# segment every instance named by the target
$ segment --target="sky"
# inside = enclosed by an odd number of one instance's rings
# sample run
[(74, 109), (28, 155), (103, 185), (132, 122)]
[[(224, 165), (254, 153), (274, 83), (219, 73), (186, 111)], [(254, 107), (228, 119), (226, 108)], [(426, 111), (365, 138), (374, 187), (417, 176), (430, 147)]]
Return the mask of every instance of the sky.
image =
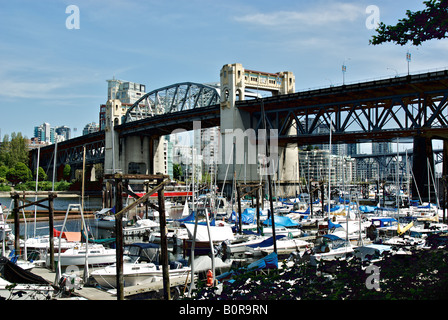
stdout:
[[(406, 51), (412, 54), (410, 73), (447, 68), (448, 40), (431, 40), (418, 47), (389, 44), (374, 46), (368, 42), (375, 33), (371, 22), (381, 21), (387, 24), (394, 24), (405, 16), (406, 10), (416, 11), (424, 8), (423, 0), (400, 0), (392, 1), (378, 0), (358, 1), (334, 0), (295, 1), (235, 0), (218, 1), (206, 0), (172, 0), (168, 1), (110, 0), (71, 1), (0, 0), (0, 106), (1, 110), (0, 135), (19, 133), (31, 139), (35, 127), (47, 121), (52, 127), (65, 125), (72, 128), (72, 136), (80, 136), (86, 123), (99, 122), (99, 107), (107, 101), (107, 80), (112, 78), (145, 84), (147, 92), (175, 83), (188, 81), (202, 83), (219, 82), (219, 71), (224, 64), (241, 63), (244, 68), (268, 72), (292, 71), (296, 79), (296, 91), (342, 84), (342, 63), (348, 66), (344, 82), (349, 83), (407, 74)], [(72, 10), (75, 5), (78, 12)]]

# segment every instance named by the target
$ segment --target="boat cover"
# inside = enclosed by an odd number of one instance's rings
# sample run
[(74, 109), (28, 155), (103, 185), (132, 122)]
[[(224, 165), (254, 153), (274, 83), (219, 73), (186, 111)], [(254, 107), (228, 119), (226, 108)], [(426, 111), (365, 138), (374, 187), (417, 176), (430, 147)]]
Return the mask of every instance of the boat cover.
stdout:
[(273, 252), (268, 255), (248, 265), (247, 268), (248, 271), (254, 271), (264, 269), (269, 269), (278, 268), (278, 258), (277, 253)]
[[(333, 212), (337, 212), (344, 209), (344, 207), (339, 205), (334, 205), (336, 206), (330, 206), (330, 213)], [(328, 212), (328, 205), (325, 205), (323, 211)]]
[(184, 222), (189, 222), (193, 221), (194, 223), (195, 215), (195, 211), (192, 211), (187, 217), (179, 219), (174, 220), (181, 223)]
[(29, 284), (49, 284), (49, 282), (43, 278), (39, 276), (34, 274), (27, 270), (25, 270), (15, 264), (5, 257), (0, 257), (0, 276), (6, 280), (12, 283)]
[[(256, 210), (255, 208), (247, 208), (242, 212), (241, 216), (242, 222), (244, 224), (249, 224), (254, 223)], [(238, 220), (238, 214), (236, 214), (234, 210), (233, 212), (232, 210), (231, 221), (236, 223)], [(260, 213), (261, 215), (261, 211), (260, 209)]]
[[(259, 243), (248, 245), (246, 246), (252, 248), (265, 247), (269, 247), (273, 245), (273, 237), (270, 237), (265, 240)], [(286, 236), (284, 235), (276, 235), (276, 240), (278, 240)]]
[(360, 207), (359, 205), (359, 210), (364, 213), (371, 213), (376, 212), (374, 211), (378, 208), (377, 207), (371, 206), (361, 205)]
[(334, 228), (334, 229), (338, 228), (342, 228), (342, 225), (341, 224), (337, 224), (331, 221), (331, 220), (332, 219), (328, 220), (328, 229), (330, 229), (330, 230)]
[[(234, 235), (232, 229), (228, 226), (210, 226), (210, 236), (212, 241), (217, 242), (221, 242), (227, 240), (234, 240)], [(207, 227), (208, 226), (199, 224), (197, 226), (196, 241), (209, 241), (209, 237)], [(189, 235), (189, 239), (193, 239), (195, 224), (193, 223), (186, 223), (185, 226), (187, 230)]]
[[(276, 226), (287, 227), (297, 227), (301, 225), (297, 222), (288, 217), (284, 216), (274, 216), (274, 221)], [(273, 219), (269, 218), (263, 221), (263, 225), (267, 226), (271, 226), (272, 224), (272, 220)]]

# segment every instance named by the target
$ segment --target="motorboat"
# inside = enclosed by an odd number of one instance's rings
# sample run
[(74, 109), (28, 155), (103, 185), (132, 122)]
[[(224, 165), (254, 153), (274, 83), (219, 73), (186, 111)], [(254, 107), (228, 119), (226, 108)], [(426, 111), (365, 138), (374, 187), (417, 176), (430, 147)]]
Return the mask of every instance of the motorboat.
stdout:
[(314, 247), (314, 251), (310, 256), (310, 264), (316, 266), (319, 262), (324, 260), (329, 261), (337, 259), (345, 259), (351, 257), (354, 253), (354, 249), (351, 243), (335, 235), (331, 234), (327, 234), (318, 238)]
[(140, 236), (152, 231), (153, 230), (157, 228), (159, 228), (159, 224), (153, 220), (151, 219), (144, 219), (137, 217), (136, 215), (137, 219), (134, 223), (130, 224), (129, 221), (123, 229), (123, 235), (126, 236)]
[(255, 234), (243, 234), (239, 235), (236, 235), (234, 240), (230, 241), (231, 240), (222, 241), (221, 245), (223, 253), (233, 257), (244, 254), (247, 250), (246, 246), (259, 244), (263, 241), (269, 238), (269, 236), (263, 236)]
[[(287, 255), (293, 252), (297, 252), (304, 251), (308, 249), (313, 247), (312, 243), (304, 240), (298, 239), (291, 239), (283, 235), (276, 235), (276, 247), (278, 255)], [(274, 237), (269, 237), (261, 242), (253, 244), (246, 245), (245, 255), (261, 256), (266, 255), (274, 251)]]
[[(95, 221), (95, 222), (94, 226), (98, 228), (105, 229), (114, 229), (116, 224), (115, 219), (114, 208), (102, 208), (104, 209), (98, 211), (94, 213)], [(128, 221), (127, 217), (122, 217), (124, 226)]]
[(101, 244), (88, 244), (86, 249), (86, 243), (78, 243), (77, 245), (63, 252), (60, 252), (54, 256), (55, 263), (60, 261), (60, 266), (67, 266), (71, 265), (78, 266), (82, 266), (86, 264), (86, 258), (89, 265), (96, 265), (111, 264), (116, 262), (116, 249), (107, 248)]
[(5, 257), (0, 257), (0, 300), (47, 300), (52, 299), (55, 293), (54, 287), (44, 279), (18, 266)]
[[(163, 280), (163, 269), (160, 263), (160, 246), (155, 244), (147, 243), (136, 243), (124, 246), (123, 265), (123, 270), (124, 286), (134, 286)], [(116, 287), (116, 264), (92, 271), (91, 275), (100, 286), (107, 288), (112, 288)], [(175, 259), (173, 255), (169, 253), (169, 276), (172, 277), (185, 275), (191, 271), (190, 267), (186, 266), (186, 263)]]
[[(194, 237), (195, 229), (195, 223), (184, 223), (185, 226), (188, 232), (189, 238), (184, 240), (183, 246), (185, 255), (190, 255), (193, 242), (194, 238), (195, 254), (207, 254), (211, 252), (210, 243), (212, 241), (212, 246), (216, 246), (227, 240), (231, 241), (235, 239), (235, 236), (232, 229), (229, 225), (208, 226), (204, 224), (198, 223), (196, 227), (196, 237)], [(210, 240), (209, 237), (209, 229), (210, 231)]]
[[(300, 237), (303, 233), (301, 229), (302, 225), (289, 217), (285, 216), (274, 216), (275, 232), (276, 235), (284, 235), (290, 237), (290, 238), (295, 237)], [(268, 218), (262, 222), (263, 226), (263, 234), (270, 236), (273, 236), (272, 225), (272, 218)]]
[(363, 262), (372, 262), (380, 261), (384, 256), (388, 254), (392, 254), (392, 246), (380, 244), (368, 244), (370, 245), (359, 246), (354, 248), (354, 256), (359, 259)]
[[(50, 238), (47, 234), (42, 236), (38, 236), (31, 238), (26, 239), (24, 242), (21, 242), (20, 247), (24, 248), (25, 246), (29, 251), (48, 252), (50, 247)], [(54, 250), (57, 253), (59, 249), (63, 252), (77, 245), (76, 242), (69, 241), (65, 238), (61, 238), (60, 247), (58, 244), (58, 238), (53, 238)]]

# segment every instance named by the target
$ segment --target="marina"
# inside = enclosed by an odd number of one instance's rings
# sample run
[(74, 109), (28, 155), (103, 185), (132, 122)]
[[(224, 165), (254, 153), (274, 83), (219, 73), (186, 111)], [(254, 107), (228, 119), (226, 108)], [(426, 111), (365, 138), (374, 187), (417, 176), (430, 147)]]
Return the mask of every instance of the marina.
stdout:
[[(173, 212), (174, 219), (158, 202), (153, 202), (150, 211), (143, 205), (155, 191), (159, 192), (158, 201), (171, 203), (171, 198), (163, 198), (163, 177), (155, 176), (156, 180), (152, 191), (140, 194), (129, 201), (129, 196), (121, 196), (122, 209), (98, 208), (86, 217), (80, 204), (68, 204), (65, 216), (57, 219), (51, 236), (48, 226), (50, 221), (33, 220), (33, 216), (21, 220), (9, 218), (9, 214), (16, 210), (3, 207), (3, 255), (8, 257), (7, 265), (12, 264), (45, 280), (33, 285), (52, 285), (54, 289), (50, 294), (47, 288), (42, 298), (51, 299), (107, 300), (162, 299), (179, 299), (191, 297), (191, 288), (214, 285), (218, 291), (232, 285), (232, 275), (239, 270), (251, 270), (255, 272), (282, 270), (305, 264), (318, 270), (333, 262), (359, 260), (364, 263), (375, 263), (389, 256), (408, 254), (413, 250), (433, 250), (435, 241), (448, 237), (448, 228), (443, 210), (432, 204), (418, 204), (397, 208), (374, 205), (374, 198), (369, 199), (369, 206), (363, 205), (368, 199), (359, 199), (353, 189), (347, 194), (339, 194), (330, 201), (316, 197), (311, 211), (311, 203), (295, 198), (278, 198), (275, 202), (259, 195), (251, 199), (237, 199), (218, 211), (214, 205), (214, 193), (203, 194), (211, 202), (203, 202), (204, 196), (184, 197), (184, 202), (166, 207), (182, 207), (182, 213)], [(147, 226), (144, 232), (126, 233), (133, 226)], [(20, 231), (20, 242), (13, 236), (19, 224), (28, 226)], [(164, 223), (166, 232), (163, 236), (160, 230)], [(116, 250), (121, 238), (122, 250)], [(31, 276), (24, 272), (24, 279)]]

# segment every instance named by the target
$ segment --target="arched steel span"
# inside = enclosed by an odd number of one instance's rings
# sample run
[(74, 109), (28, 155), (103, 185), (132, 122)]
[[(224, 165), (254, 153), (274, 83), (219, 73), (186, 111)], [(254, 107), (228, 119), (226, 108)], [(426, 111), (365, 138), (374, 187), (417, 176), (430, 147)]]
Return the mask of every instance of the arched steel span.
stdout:
[(123, 123), (128, 123), (134, 121), (141, 120), (156, 115), (194, 109), (219, 104), (220, 98), (220, 94), (216, 88), (208, 85), (190, 82), (183, 82), (157, 89), (146, 94), (133, 104), (126, 114)]

